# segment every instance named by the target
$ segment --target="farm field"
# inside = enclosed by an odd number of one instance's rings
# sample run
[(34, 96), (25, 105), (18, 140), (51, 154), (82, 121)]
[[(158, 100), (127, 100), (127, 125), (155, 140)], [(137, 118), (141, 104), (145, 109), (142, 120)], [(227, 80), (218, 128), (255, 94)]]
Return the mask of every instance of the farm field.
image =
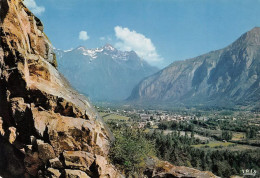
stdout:
[(235, 151), (252, 150), (258, 150), (256, 149), (260, 150), (260, 148), (256, 146), (245, 145), (232, 143), (230, 142), (225, 142), (213, 141), (206, 144), (192, 145), (192, 147), (200, 149), (209, 149), (224, 150)]
[(233, 132), (232, 135), (232, 141), (237, 141), (244, 140), (246, 137), (245, 133), (239, 132)]
[(236, 144), (229, 142), (227, 142), (213, 141), (211, 142), (210, 142), (207, 144), (191, 145), (195, 148), (200, 148), (204, 147), (202, 148), (207, 147), (211, 148), (220, 147), (226, 147), (231, 146)]
[(110, 113), (99, 112), (100, 116), (104, 119), (105, 122), (114, 120), (119, 121), (129, 121), (130, 118), (128, 117), (116, 114)]

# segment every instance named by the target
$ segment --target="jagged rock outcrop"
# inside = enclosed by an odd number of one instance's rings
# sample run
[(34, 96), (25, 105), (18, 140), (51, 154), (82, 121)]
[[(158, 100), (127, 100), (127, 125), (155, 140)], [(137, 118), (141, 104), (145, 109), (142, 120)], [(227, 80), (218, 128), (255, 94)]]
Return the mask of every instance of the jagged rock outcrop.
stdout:
[(0, 26), (0, 131), (0, 176), (5, 177), (80, 177), (96, 177), (100, 176), (117, 177), (121, 176), (114, 166), (110, 164), (104, 166), (99, 160), (101, 158), (107, 161), (107, 157), (110, 142), (113, 136), (103, 123), (87, 99), (73, 90), (62, 76), (56, 69), (56, 59), (50, 42), (43, 32), (43, 26), (40, 20), (31, 13), (23, 4), (21, 0), (0, 0), (0, 13), (1, 17)]
[(208, 171), (200, 171), (196, 169), (182, 166), (175, 166), (166, 161), (162, 161), (155, 158), (151, 158), (146, 161), (147, 168), (145, 172), (144, 173), (146, 176), (156, 178), (164, 177), (169, 178), (167, 177), (174, 178), (188, 177), (207, 178), (219, 178), (212, 173)]
[(260, 27), (256, 27), (244, 34), (237, 40), (233, 43), (225, 48), (218, 50), (187, 60), (174, 62), (164, 69), (140, 82), (133, 90), (129, 100), (148, 104), (153, 103), (171, 107), (172, 106), (203, 106), (208, 107), (212, 106), (232, 108), (237, 107), (260, 108), (260, 77)]
[[(5, 178), (22, 177), (63, 177), (70, 178), (107, 177), (114, 178), (123, 177), (121, 173), (111, 164), (107, 158), (109, 150), (110, 142), (114, 139), (113, 136), (100, 117), (86, 98), (74, 91), (56, 69), (55, 55), (49, 41), (43, 32), (43, 26), (39, 19), (32, 14), (23, 4), (22, 0), (1, 0), (0, 3), (0, 176)], [(179, 174), (177, 170), (170, 164), (165, 162), (160, 166), (154, 166), (150, 171), (154, 169), (152, 177), (159, 177), (166, 176), (175, 177), (182, 177), (186, 174)], [(205, 173), (197, 171), (202, 174), (188, 174), (191, 177), (196, 177)], [(213, 177), (215, 176), (207, 173), (207, 177)]]

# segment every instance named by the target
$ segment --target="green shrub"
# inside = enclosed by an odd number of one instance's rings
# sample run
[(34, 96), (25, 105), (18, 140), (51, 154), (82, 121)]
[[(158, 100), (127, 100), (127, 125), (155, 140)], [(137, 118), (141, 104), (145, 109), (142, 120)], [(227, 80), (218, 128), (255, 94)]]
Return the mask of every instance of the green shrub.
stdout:
[(115, 141), (112, 145), (111, 149), (110, 150), (110, 158), (114, 164), (118, 166), (119, 168), (124, 170), (126, 174), (130, 174), (137, 173), (141, 171), (145, 168), (146, 164), (145, 165), (146, 158), (151, 157), (152, 157), (156, 154), (155, 152), (155, 148), (154, 144), (150, 141), (149, 141), (144, 137), (143, 133), (136, 129), (123, 128), (121, 129), (114, 130)]

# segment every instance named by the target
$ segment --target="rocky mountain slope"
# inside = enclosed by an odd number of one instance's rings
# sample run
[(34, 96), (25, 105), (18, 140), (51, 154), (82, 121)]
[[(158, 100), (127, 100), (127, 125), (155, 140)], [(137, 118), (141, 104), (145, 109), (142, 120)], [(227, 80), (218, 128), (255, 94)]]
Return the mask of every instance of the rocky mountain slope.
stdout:
[(89, 96), (91, 100), (100, 101), (113, 101), (124, 100), (130, 95), (133, 88), (136, 85), (144, 78), (155, 73), (158, 69), (149, 65), (146, 61), (140, 59), (134, 51), (126, 52), (119, 51), (119, 50), (108, 44), (103, 47), (95, 49), (87, 49), (83, 47), (80, 47), (76, 49), (66, 51), (56, 50), (58, 65), (59, 69), (70, 82), (72, 86), (82, 93)]
[(36, 17), (23, 5), (21, 0), (2, 0), (0, 3), (1, 21), (0, 32), (1, 36), (0, 51), (0, 148), (0, 176), (5, 177), (39, 177), (43, 176), (48, 177), (103, 177), (107, 176), (114, 177), (121, 177), (120, 173), (108, 162), (107, 158), (110, 142), (113, 137), (91, 105), (88, 100), (69, 87), (67, 83), (55, 68), (55, 56), (50, 43), (43, 32), (43, 26), (40, 20)]
[[(43, 26), (40, 20), (36, 17), (23, 5), (22, 0), (1, 0), (0, 3), (0, 177), (8, 178), (35, 177), (62, 177), (71, 178), (106, 177), (115, 178), (124, 177), (109, 161), (107, 157), (113, 136), (87, 99), (69, 87), (69, 85), (56, 69), (55, 55), (49, 41), (43, 32)], [(158, 161), (148, 168), (151, 177), (163, 177), (167, 176), (176, 177), (215, 177), (211, 172), (202, 172), (194, 169), (183, 167), (176, 167), (166, 162)]]
[(256, 27), (243, 35), (237, 40), (226, 48), (208, 53), (188, 60), (174, 62), (169, 66), (139, 83), (139, 85), (135, 87), (129, 99), (133, 101), (161, 103), (172, 105), (187, 106), (200, 106), (198, 105), (211, 106), (230, 107), (237, 105), (259, 107), (260, 95), (260, 28)]

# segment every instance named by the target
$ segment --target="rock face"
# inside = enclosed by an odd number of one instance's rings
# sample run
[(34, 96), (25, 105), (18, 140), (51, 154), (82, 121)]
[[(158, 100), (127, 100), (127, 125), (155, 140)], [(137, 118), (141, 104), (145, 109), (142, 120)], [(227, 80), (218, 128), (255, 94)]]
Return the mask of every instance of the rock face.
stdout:
[(212, 173), (207, 171), (200, 171), (195, 169), (182, 166), (175, 166), (166, 161), (161, 161), (157, 159), (152, 158), (148, 160), (147, 161), (147, 168), (145, 172), (144, 173), (146, 176), (151, 177), (157, 178), (164, 177), (169, 178), (167, 177), (174, 178), (188, 177), (195, 178), (193, 177), (202, 178), (219, 178)]
[(71, 50), (66, 51), (56, 50), (59, 71), (68, 79), (72, 86), (82, 93), (83, 93), (89, 96), (91, 100), (96, 101), (115, 101), (124, 100), (130, 95), (133, 88), (136, 85), (144, 78), (155, 73), (158, 69), (149, 65), (146, 61), (142, 60), (134, 51), (126, 52), (120, 51), (108, 44), (103, 47), (95, 49), (88, 49), (81, 47)]
[(207, 54), (194, 58), (182, 61), (175, 62), (166, 68), (142, 81), (139, 85), (135, 87), (129, 99), (133, 101), (163, 103), (171, 105), (197, 106), (201, 105), (208, 106), (233, 107), (234, 105), (251, 106), (256, 106), (260, 107), (260, 53), (260, 28), (256, 27), (243, 35), (236, 41), (224, 49), (213, 51)]
[[(24, 177), (50, 177), (54, 178), (58, 177), (75, 178), (102, 177), (119, 178), (124, 176), (108, 161), (107, 156), (109, 151), (110, 141), (114, 139), (112, 135), (93, 108), (87, 99), (72, 89), (56, 69), (55, 54), (54, 54), (50, 43), (43, 32), (43, 26), (39, 20), (24, 6), (21, 0), (1, 0), (0, 3), (0, 176), (5, 178)], [(177, 174), (172, 165), (166, 162), (159, 166), (150, 169), (156, 169), (150, 177), (159, 177), (165, 175), (172, 177), (178, 176), (181, 177), (186, 174)], [(204, 173), (196, 170), (196, 174), (188, 173), (189, 177), (198, 177)], [(183, 172), (191, 170), (187, 168)], [(215, 176), (207, 173), (211, 177)], [(167, 170), (168, 166), (172, 169)]]
[(109, 149), (110, 142), (113, 137), (93, 108), (87, 99), (72, 89), (56, 69), (56, 59), (50, 42), (43, 32), (43, 26), (40, 20), (31, 13), (23, 4), (21, 0), (0, 0), (0, 7), (0, 115), (0, 176), (5, 177), (80, 177), (97, 177), (101, 175), (111, 177), (120, 177), (121, 175), (112, 164), (103, 165), (100, 161), (101, 158), (107, 161), (107, 156)]

